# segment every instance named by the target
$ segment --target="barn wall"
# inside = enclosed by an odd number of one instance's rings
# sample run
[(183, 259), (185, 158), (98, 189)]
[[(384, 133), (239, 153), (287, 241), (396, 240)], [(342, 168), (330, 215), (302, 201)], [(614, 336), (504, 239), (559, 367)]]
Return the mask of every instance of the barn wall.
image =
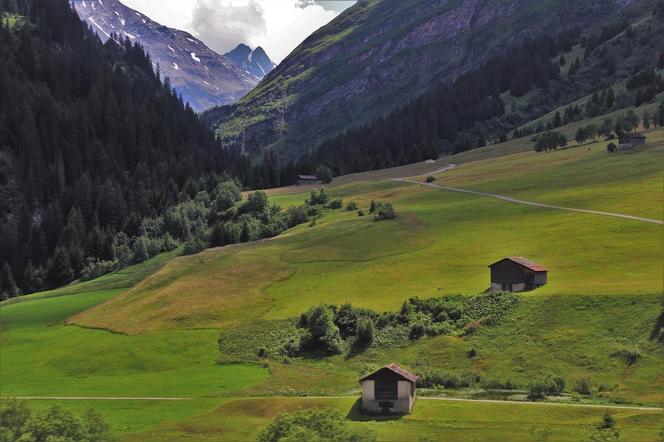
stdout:
[(504, 282), (509, 283), (513, 283), (525, 281), (526, 277), (525, 268), (518, 264), (511, 261), (506, 260), (491, 267), (491, 283), (500, 283)]
[[(391, 413), (396, 414), (407, 414), (411, 411), (414, 400), (414, 396), (411, 395), (411, 391), (414, 395), (414, 388), (411, 387), (411, 383), (407, 381), (398, 381), (398, 400), (388, 401), (393, 403), (393, 407), (391, 409)], [(362, 408), (366, 411), (373, 413), (381, 413), (382, 411), (379, 405), (381, 401), (375, 400), (375, 382), (372, 380), (367, 380), (362, 382)]]

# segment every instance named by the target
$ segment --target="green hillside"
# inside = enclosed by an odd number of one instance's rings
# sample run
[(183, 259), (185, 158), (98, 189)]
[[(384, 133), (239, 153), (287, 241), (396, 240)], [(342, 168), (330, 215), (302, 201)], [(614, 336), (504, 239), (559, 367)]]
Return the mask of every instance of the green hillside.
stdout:
[[(360, 143), (352, 139), (334, 140), (348, 130), (366, 125), (380, 126), (380, 118), (422, 96), (422, 100), (394, 120), (402, 122), (408, 128), (398, 131), (393, 120), (388, 123), (390, 136), (407, 139), (414, 144), (427, 143), (427, 150), (445, 151), (443, 142), (475, 145), (475, 137), (496, 137), (546, 112), (633, 75), (634, 66), (644, 69), (656, 61), (657, 42), (661, 35), (657, 18), (652, 16), (653, 1), (643, 0), (631, 3), (612, 1), (506, 1), (498, 5), (465, 1), (439, 2), (428, 0), (397, 2), (369, 0), (361, 1), (307, 39), (296, 49), (249, 94), (234, 105), (208, 111), (203, 117), (227, 146), (236, 146), (258, 157), (265, 149), (274, 150), (281, 161), (294, 160), (321, 145), (333, 152), (321, 153), (312, 160), (312, 165), (327, 163), (347, 173), (350, 166), (333, 155), (342, 148), (348, 161), (349, 144)], [(417, 132), (408, 127), (408, 117), (433, 101), (442, 101), (437, 110), (459, 94), (446, 92), (444, 85), (463, 74), (481, 69), (485, 63), (491, 66), (506, 64), (513, 71), (500, 76), (488, 75), (488, 81), (461, 94), (467, 101), (453, 108), (460, 114), (478, 94), (498, 95), (515, 83), (511, 95), (501, 95), (506, 115), (502, 120), (481, 117), (487, 112), (470, 110), (475, 126), (469, 135), (473, 140), (467, 143), (440, 128), (432, 135), (429, 127), (436, 118), (435, 110), (418, 114)], [(399, 150), (382, 142), (355, 147), (361, 151), (380, 149), (383, 157), (367, 163), (361, 156), (356, 161), (364, 170), (399, 161)], [(633, 40), (630, 30), (629, 50), (603, 44), (615, 37), (615, 31), (624, 31), (627, 24), (650, 35)], [(548, 53), (556, 45), (550, 44), (522, 54), (509, 52), (533, 38), (557, 39), (565, 49)], [(464, 115), (455, 115), (455, 122), (445, 124), (459, 127), (459, 132), (469, 129)], [(569, 60), (560, 67), (560, 75), (547, 76), (549, 69), (558, 68), (560, 54)], [(529, 66), (550, 54), (552, 66)], [(401, 145), (409, 161), (415, 146)], [(359, 140), (384, 129), (375, 128), (359, 136)], [(569, 68), (578, 59), (579, 67), (572, 73)], [(493, 91), (496, 83), (504, 83), (499, 91)], [(555, 82), (552, 87), (537, 76)]]
[[(333, 196), (356, 202), (366, 212), (371, 201), (391, 201), (397, 210), (396, 220), (376, 222), (353, 211), (327, 209), (315, 224), (298, 226), (271, 240), (205, 251), (197, 255), (172, 259), (163, 256), (102, 279), (2, 304), (0, 381), (2, 396), (163, 398), (155, 401), (99, 400), (54, 401), (77, 411), (91, 405), (102, 412), (123, 440), (251, 440), (280, 412), (312, 407), (334, 407), (347, 414), (352, 425), (373, 429), (381, 440), (446, 438), (452, 440), (579, 440), (590, 436), (605, 410), (574, 405), (662, 406), (664, 348), (651, 338), (661, 307), (662, 258), (661, 224), (514, 204), (488, 197), (448, 191), (392, 179), (411, 176), (417, 181), (451, 163), (458, 167), (436, 175), (435, 184), (511, 196), (530, 201), (633, 215), (662, 220), (661, 159), (664, 149), (664, 129), (647, 131), (647, 145), (630, 152), (607, 153), (605, 141), (536, 154), (527, 138), (401, 168), (344, 177), (329, 189)], [(331, 356), (303, 354), (286, 356), (280, 350), (296, 330), (296, 319), (311, 306), (324, 303), (398, 312), (404, 300), (459, 294), (466, 298), (483, 292), (489, 285), (487, 265), (505, 256), (524, 255), (550, 268), (548, 285), (519, 297), (519, 304), (493, 323), (481, 323), (475, 334), (452, 333), (412, 340), (397, 330), (383, 332), (370, 348)], [(396, 421), (364, 420), (353, 409), (361, 374), (390, 362), (397, 362), (420, 374), (434, 373), (456, 384), (421, 390), (413, 415)], [(623, 440), (655, 441), (661, 438), (661, 410), (615, 409), (613, 413)], [(424, 396), (524, 400), (529, 384), (557, 375), (566, 379), (565, 395), (549, 399), (566, 405), (437, 401)], [(301, 204), (308, 196), (308, 190), (287, 188), (267, 192), (284, 208)], [(576, 384), (588, 380), (591, 395), (578, 394)], [(53, 401), (31, 401), (33, 407), (44, 408)]]

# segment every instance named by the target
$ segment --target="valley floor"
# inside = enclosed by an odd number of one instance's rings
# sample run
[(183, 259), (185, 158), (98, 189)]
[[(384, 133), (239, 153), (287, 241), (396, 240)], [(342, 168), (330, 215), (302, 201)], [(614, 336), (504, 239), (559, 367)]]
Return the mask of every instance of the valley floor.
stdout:
[[(191, 257), (160, 256), (141, 265), (92, 281), (2, 304), (0, 328), (0, 394), (4, 397), (33, 397), (31, 404), (41, 409), (55, 403), (79, 411), (91, 405), (102, 412), (124, 441), (252, 440), (278, 413), (313, 407), (338, 407), (354, 425), (371, 427), (382, 440), (589, 440), (607, 406), (626, 406), (611, 410), (624, 441), (661, 441), (664, 391), (664, 347), (650, 338), (661, 308), (664, 251), (662, 245), (663, 196), (661, 163), (664, 152), (664, 129), (649, 132), (649, 144), (632, 152), (607, 153), (604, 141), (541, 155), (530, 151), (523, 140), (416, 165), (340, 178), (330, 189), (335, 197), (356, 201), (365, 211), (372, 200), (393, 202), (398, 218), (380, 223), (351, 211), (328, 211), (315, 225), (298, 227), (272, 240), (238, 247), (212, 249)], [(413, 341), (399, 339), (358, 353), (319, 358), (284, 358), (274, 348), (293, 319), (317, 303), (347, 303), (380, 311), (397, 311), (407, 298), (480, 293), (488, 289), (488, 265), (504, 256), (527, 256), (550, 268), (548, 285), (520, 296), (520, 304), (496, 325), (481, 327), (475, 336), (437, 336)], [(553, 375), (567, 379), (568, 405), (505, 402), (418, 399), (412, 415), (394, 420), (369, 420), (356, 411), (359, 374), (388, 363), (505, 383), (508, 379), (522, 390), (532, 381)], [(420, 185), (428, 174), (453, 163), (459, 167), (437, 173), (435, 184), (551, 205), (615, 213), (658, 221), (652, 222), (509, 203), (480, 194), (449, 192)], [(271, 199), (284, 207), (303, 203), (309, 189), (271, 189)], [(594, 395), (585, 397), (572, 393), (572, 386), (580, 379), (591, 380)], [(424, 394), (473, 398), (473, 392), (443, 389)], [(628, 364), (620, 354), (626, 346), (638, 348), (639, 358)], [(258, 358), (257, 349), (267, 345), (270, 357)], [(415, 183), (393, 181), (410, 175)]]

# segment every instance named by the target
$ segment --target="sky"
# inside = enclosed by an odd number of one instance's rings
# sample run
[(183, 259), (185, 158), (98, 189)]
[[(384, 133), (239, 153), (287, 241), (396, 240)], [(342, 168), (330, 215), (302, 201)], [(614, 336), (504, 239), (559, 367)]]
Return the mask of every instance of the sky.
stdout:
[(356, 0), (120, 0), (125, 4), (164, 25), (190, 32), (214, 50), (222, 54), (231, 50), (239, 43), (244, 43), (254, 48), (258, 46), (263, 47), (272, 60), (279, 63), (309, 35), (326, 24), (346, 9), (354, 4)]

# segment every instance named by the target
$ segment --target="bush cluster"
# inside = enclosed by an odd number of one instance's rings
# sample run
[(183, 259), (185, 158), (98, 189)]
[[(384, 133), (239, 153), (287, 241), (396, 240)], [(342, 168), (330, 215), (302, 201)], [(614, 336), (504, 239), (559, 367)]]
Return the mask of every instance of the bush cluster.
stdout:
[(45, 442), (67, 441), (88, 442), (109, 442), (117, 440), (110, 434), (110, 428), (99, 413), (92, 409), (88, 409), (80, 417), (71, 412), (55, 405), (41, 412), (33, 412), (25, 403), (13, 399), (0, 402), (0, 440), (10, 442), (16, 441)]
[(350, 348), (366, 347), (379, 343), (395, 341), (392, 337), (406, 336), (412, 340), (416, 340), (426, 336), (469, 334), (468, 327), (472, 325), (475, 333), (481, 325), (489, 325), (497, 323), (504, 314), (517, 305), (519, 297), (510, 293), (488, 293), (470, 297), (458, 295), (427, 299), (411, 298), (403, 304), (399, 312), (390, 312), (378, 313), (370, 309), (356, 308), (349, 304), (338, 306), (322, 304), (312, 308), (302, 314), (299, 320), (299, 328), (304, 331), (303, 336), (291, 339), (284, 346), (283, 353), (292, 356), (302, 351), (322, 352), (328, 354), (339, 354)]
[(553, 396), (561, 394), (566, 386), (566, 382), (564, 378), (557, 376), (550, 376), (542, 380), (531, 383), (528, 388), (528, 400), (534, 401), (544, 399), (548, 396)]
[(258, 438), (258, 442), (301, 441), (359, 442), (372, 442), (377, 440), (375, 434), (368, 429), (352, 427), (338, 410), (328, 408), (297, 411), (290, 414), (286, 413), (279, 416), (266, 427)]

